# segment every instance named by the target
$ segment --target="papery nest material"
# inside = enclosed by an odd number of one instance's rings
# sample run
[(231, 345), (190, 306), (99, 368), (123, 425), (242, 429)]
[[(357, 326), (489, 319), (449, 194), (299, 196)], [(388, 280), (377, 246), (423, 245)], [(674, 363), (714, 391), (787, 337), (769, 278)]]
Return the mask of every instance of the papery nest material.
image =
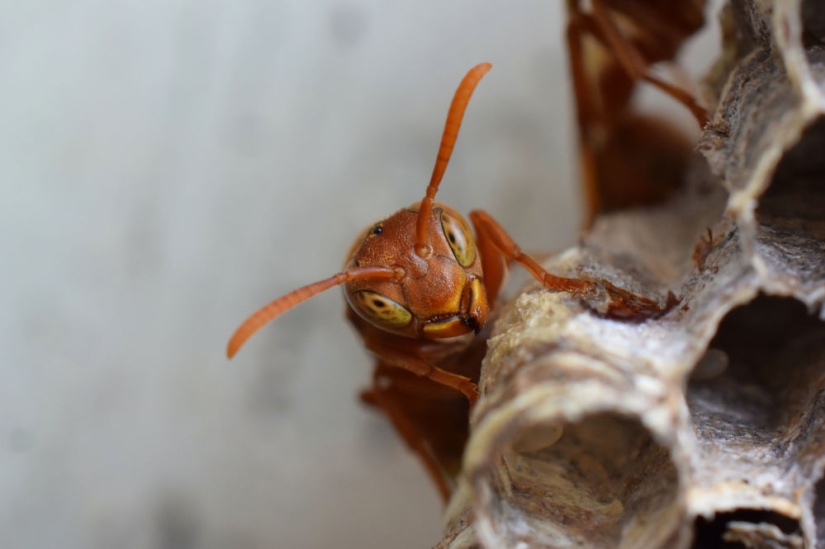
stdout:
[(716, 110), (700, 141), (683, 189), (663, 206), (603, 215), (579, 246), (547, 262), (553, 272), (603, 279), (663, 302), (669, 290), (681, 296), (681, 304), (659, 318), (630, 322), (602, 318), (577, 300), (530, 285), (503, 310), (489, 344), (480, 382), (482, 397), (473, 414), (461, 488), (449, 506), (443, 547), (667, 548), (704, 547), (803, 548), (825, 543), (825, 490), (816, 491), (825, 466), (825, 123), (825, 6), (819, 1), (732, 1), (722, 10), (723, 51), (706, 82)]

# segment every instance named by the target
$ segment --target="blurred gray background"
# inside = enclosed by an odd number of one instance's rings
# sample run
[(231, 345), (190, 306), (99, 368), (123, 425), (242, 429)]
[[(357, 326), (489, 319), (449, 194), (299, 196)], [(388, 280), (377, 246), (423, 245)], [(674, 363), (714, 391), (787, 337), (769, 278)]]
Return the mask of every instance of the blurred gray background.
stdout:
[[(527, 250), (560, 250), (574, 242), (579, 221), (572, 104), (564, 49), (562, 8), (557, 1), (423, 1), (119, 0), (33, 1), (0, 0), (0, 384), (0, 548), (154, 548), (158, 549), (324, 547), (426, 548), (439, 539), (441, 504), (421, 468), (381, 416), (360, 406), (355, 395), (368, 383), (372, 362), (343, 318), (341, 292), (334, 290), (295, 309), (259, 333), (231, 363), (223, 355), (228, 336), (250, 312), (288, 290), (337, 272), (355, 234), (371, 222), (421, 198), (429, 178), (452, 92), (468, 68), (484, 60), (494, 64), (474, 96), (439, 198), (462, 211), (487, 208)], [(708, 66), (716, 39), (693, 49), (689, 70), (695, 74)], [(654, 93), (649, 94), (654, 108), (670, 106)]]

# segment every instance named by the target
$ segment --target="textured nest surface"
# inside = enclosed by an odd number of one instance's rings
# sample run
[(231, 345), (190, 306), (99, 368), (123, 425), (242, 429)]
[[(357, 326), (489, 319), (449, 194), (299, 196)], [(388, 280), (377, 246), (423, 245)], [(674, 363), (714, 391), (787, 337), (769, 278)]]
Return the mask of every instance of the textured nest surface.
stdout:
[(825, 544), (825, 485), (817, 487), (825, 465), (825, 104), (825, 8), (820, 2), (741, 0), (726, 5), (721, 16), (725, 32), (722, 56), (706, 82), (715, 113), (703, 135), (682, 191), (663, 206), (603, 216), (579, 246), (547, 263), (551, 271), (605, 279), (616, 285), (663, 302), (668, 290), (678, 294), (683, 302), (662, 317), (639, 322), (610, 320), (593, 313), (594, 306), (531, 285), (503, 311), (490, 342), (480, 384), (483, 396), (472, 416), (472, 433), (465, 456), (462, 486), (447, 510), (446, 536), (439, 547), (596, 547), (649, 548), (712, 547), (799, 548)]

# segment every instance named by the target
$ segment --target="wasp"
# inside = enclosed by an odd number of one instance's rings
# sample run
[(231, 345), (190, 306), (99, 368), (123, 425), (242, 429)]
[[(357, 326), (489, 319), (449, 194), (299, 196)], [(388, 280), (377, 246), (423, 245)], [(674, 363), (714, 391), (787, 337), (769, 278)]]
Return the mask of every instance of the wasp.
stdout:
[(702, 128), (708, 121), (707, 111), (690, 91), (664, 78), (651, 69), (654, 64), (672, 61), (685, 41), (704, 25), (705, 0), (590, 0), (588, 10), (582, 0), (567, 0), (568, 22), (566, 38), (569, 54), (570, 72), (576, 101), (581, 180), (585, 204), (585, 227), (589, 228), (600, 213), (659, 202), (681, 184), (694, 145), (678, 128), (660, 118), (641, 114), (634, 107), (632, 100), (638, 82), (645, 82), (659, 89), (687, 108)]
[(366, 228), (354, 242), (339, 273), (281, 296), (251, 315), (230, 338), (226, 354), (231, 358), (263, 325), (315, 295), (337, 286), (343, 286), (347, 317), (377, 361), (371, 387), (362, 393), (361, 400), (382, 410), (411, 448), (417, 453), (445, 501), (452, 492), (468, 430), (469, 411), (478, 399), (477, 385), (492, 314), (511, 262), (519, 263), (549, 291), (569, 293), (572, 298), (587, 298), (600, 289), (610, 298), (613, 316), (624, 317), (641, 310), (653, 314), (666, 310), (653, 301), (618, 288), (605, 281), (553, 275), (523, 251), (492, 216), (482, 210), (471, 210), (468, 221), (454, 208), (434, 200), (453, 151), (467, 105), (479, 81), (492, 68), (488, 62), (472, 67), (458, 86), (451, 103), (431, 179), (423, 199)]
[(486, 346), (483, 333), (506, 275), (508, 261), (522, 263), (548, 289), (582, 295), (596, 284), (591, 281), (556, 276), (544, 270), (535, 260), (523, 253), (501, 226), (487, 213), (478, 209), (469, 214), (475, 235), (466, 219), (452, 207), (434, 200), (452, 153), (471, 94), (491, 65), (483, 62), (469, 71), (458, 87), (449, 110), (433, 173), (423, 199), (366, 228), (356, 239), (347, 255), (343, 270), (329, 278), (307, 285), (280, 297), (253, 314), (237, 330), (228, 343), (227, 354), (231, 359), (245, 342), (265, 324), (304, 301), (335, 286), (343, 285), (347, 305), (346, 316), (377, 360), (371, 388), (360, 395), (363, 401), (384, 411), (401, 435), (420, 457), (444, 499), (449, 497), (467, 434), (469, 408), (478, 398), (476, 384)]

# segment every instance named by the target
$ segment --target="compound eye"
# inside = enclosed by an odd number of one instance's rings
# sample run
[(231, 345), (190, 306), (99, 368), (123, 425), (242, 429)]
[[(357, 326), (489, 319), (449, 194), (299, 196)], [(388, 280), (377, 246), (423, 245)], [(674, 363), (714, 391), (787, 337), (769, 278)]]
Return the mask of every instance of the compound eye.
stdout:
[(412, 314), (406, 308), (394, 301), (386, 297), (374, 292), (365, 290), (354, 293), (354, 300), (363, 316), (369, 321), (380, 327), (400, 328), (406, 325), (412, 320)]
[(444, 233), (458, 263), (464, 267), (468, 267), (474, 262), (476, 253), (475, 247), (472, 235), (469, 228), (463, 219), (458, 219), (442, 211), (441, 222)]

